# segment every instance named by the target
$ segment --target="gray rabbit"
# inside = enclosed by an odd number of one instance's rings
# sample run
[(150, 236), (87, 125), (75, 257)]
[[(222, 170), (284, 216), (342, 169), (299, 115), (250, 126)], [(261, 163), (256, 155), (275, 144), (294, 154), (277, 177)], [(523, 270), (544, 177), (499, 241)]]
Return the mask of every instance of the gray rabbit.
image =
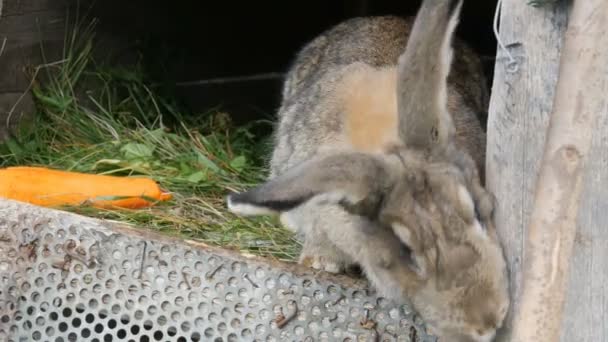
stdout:
[[(290, 70), (284, 85), (269, 180), (256, 188), (227, 197), (229, 210), (244, 215), (279, 215), (283, 225), (303, 235), (304, 245), (299, 262), (331, 272), (340, 272), (350, 265), (360, 265), (367, 277), (382, 296), (410, 302), (441, 341), (491, 341), (509, 309), (507, 270), (503, 252), (493, 224), (494, 197), (482, 186), (485, 140), (477, 115), (487, 109), (488, 93), (478, 57), (460, 41), (452, 38), (463, 0), (424, 0), (415, 20), (386, 17), (358, 18), (347, 20), (320, 35), (301, 50)], [(452, 42), (455, 52), (452, 63)]]

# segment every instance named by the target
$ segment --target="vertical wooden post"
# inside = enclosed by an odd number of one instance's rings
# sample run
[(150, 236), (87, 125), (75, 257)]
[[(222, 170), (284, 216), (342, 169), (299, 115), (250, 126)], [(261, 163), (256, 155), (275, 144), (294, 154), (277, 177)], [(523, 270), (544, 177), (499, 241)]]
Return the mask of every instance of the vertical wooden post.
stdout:
[(608, 31), (608, 3), (603, 0), (588, 0), (574, 2), (563, 45), (559, 77), (535, 194), (534, 208), (531, 215), (524, 247), (526, 254), (523, 264), (523, 281), (520, 294), (521, 302), (515, 313), (512, 341), (558, 341), (561, 335), (563, 311), (566, 295), (569, 266), (576, 232), (580, 198), (583, 186), (585, 166), (589, 153), (596, 117), (605, 116), (608, 102), (605, 95), (608, 90)]
[(531, 210), (536, 177), (544, 144), (546, 127), (551, 110), (554, 90), (558, 75), (562, 36), (565, 31), (567, 20), (566, 10), (562, 7), (547, 9), (536, 9), (519, 0), (503, 0), (502, 4), (500, 26), (500, 37), (505, 44), (518, 43), (509, 49), (518, 62), (518, 71), (508, 72), (508, 61), (504, 52), (498, 49), (488, 117), (486, 164), (486, 184), (499, 200), (495, 218), (498, 232), (504, 246), (510, 270), (511, 309), (500, 341), (509, 341), (513, 310), (519, 306), (520, 287), (522, 276), (523, 243), (529, 214)]
[[(515, 73), (507, 72), (505, 59), (497, 60), (488, 127), (487, 185), (498, 197), (497, 223), (510, 265), (513, 305), (505, 329), (500, 335), (500, 341), (555, 341), (561, 337), (561, 341), (608, 341), (608, 301), (607, 290), (608, 232), (605, 228), (608, 216), (608, 110), (604, 95), (608, 92), (608, 69), (602, 64), (608, 57), (606, 30), (608, 30), (608, 7), (601, 0), (575, 1), (563, 58), (559, 87), (555, 95), (559, 68), (559, 60), (569, 5), (564, 3), (536, 9), (519, 0), (504, 0), (501, 24), (501, 38), (507, 43), (518, 41), (523, 45), (511, 52), (520, 58), (520, 69)], [(571, 170), (550, 167), (561, 162), (550, 158), (560, 151), (574, 152), (568, 148), (560, 150), (561, 143), (575, 147), (580, 157), (588, 156), (585, 168), (578, 165)], [(593, 139), (586, 128), (594, 114), (598, 116)], [(575, 194), (560, 192), (569, 186), (581, 192), (580, 203)], [(545, 145), (548, 116), (553, 111), (551, 132)], [(540, 178), (538, 173), (544, 147), (545, 153)], [(559, 318), (564, 296), (565, 304), (563, 319)], [(574, 235), (576, 211), (579, 231)], [(556, 185), (551, 183), (561, 178), (568, 181)], [(561, 205), (569, 210), (553, 211)], [(577, 185), (576, 179), (583, 176), (583, 182)], [(535, 204), (534, 216), (530, 219), (530, 213)], [(561, 203), (550, 200), (563, 198)], [(590, 143), (591, 151), (585, 153)], [(571, 272), (567, 272), (569, 261)], [(587, 34), (596, 35), (590, 39)]]

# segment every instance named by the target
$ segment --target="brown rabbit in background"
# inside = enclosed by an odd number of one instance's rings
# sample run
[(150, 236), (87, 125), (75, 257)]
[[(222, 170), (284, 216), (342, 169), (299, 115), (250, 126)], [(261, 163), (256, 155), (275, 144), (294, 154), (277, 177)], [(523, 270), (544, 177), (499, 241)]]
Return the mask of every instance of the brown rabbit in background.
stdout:
[(503, 321), (509, 306), (507, 270), (503, 252), (493, 224), (493, 196), (482, 187), (485, 138), (476, 114), (486, 110), (488, 95), (479, 60), (462, 42), (456, 40), (454, 62), (452, 58), (452, 38), (463, 0), (424, 0), (414, 23), (394, 17), (355, 18), (338, 25), (322, 34), (302, 49), (289, 72), (284, 86), (269, 180), (256, 188), (227, 197), (230, 210), (245, 215), (280, 214), (282, 224), (303, 235), (304, 245), (300, 262), (332, 272), (339, 272), (351, 264), (359, 264), (380, 295), (409, 302), (441, 341), (491, 341)]

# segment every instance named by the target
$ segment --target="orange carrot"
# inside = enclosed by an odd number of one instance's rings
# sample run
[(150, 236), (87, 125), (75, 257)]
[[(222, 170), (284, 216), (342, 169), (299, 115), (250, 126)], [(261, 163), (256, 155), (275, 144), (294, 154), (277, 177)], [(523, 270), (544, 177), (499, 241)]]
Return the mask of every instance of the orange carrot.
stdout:
[(51, 207), (66, 205), (90, 205), (95, 207), (104, 208), (120, 207), (134, 209), (148, 207), (159, 201), (164, 201), (172, 198), (171, 194), (162, 191), (154, 180), (146, 178), (137, 178), (100, 175), (63, 171), (39, 167), (11, 167), (0, 170), (0, 197), (26, 202), (40, 206)]

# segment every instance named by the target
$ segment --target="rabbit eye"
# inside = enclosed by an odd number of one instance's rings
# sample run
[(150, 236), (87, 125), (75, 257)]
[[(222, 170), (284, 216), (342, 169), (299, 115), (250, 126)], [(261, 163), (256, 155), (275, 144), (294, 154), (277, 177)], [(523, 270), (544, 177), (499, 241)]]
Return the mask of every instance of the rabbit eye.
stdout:
[(477, 226), (481, 228), (481, 230), (485, 232), (487, 229), (485, 224), (483, 220), (482, 220), (477, 206), (474, 207), (474, 212), (476, 221), (479, 225)]
[(405, 257), (410, 257), (411, 255), (411, 250), (407, 245), (402, 242), (400, 245), (399, 252), (400, 256)]
[(474, 209), (475, 219), (481, 223), (481, 220), (479, 211), (477, 206), (475, 206)]

